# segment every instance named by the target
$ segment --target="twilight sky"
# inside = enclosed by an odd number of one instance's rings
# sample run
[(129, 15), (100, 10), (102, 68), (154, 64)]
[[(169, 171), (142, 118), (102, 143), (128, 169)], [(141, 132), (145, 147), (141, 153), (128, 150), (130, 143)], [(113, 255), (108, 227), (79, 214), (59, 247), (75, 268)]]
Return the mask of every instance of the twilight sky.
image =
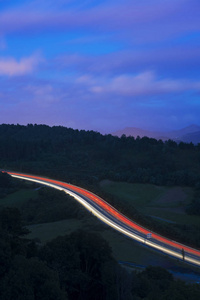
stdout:
[(74, 128), (99, 131), (108, 133), (128, 126), (139, 127), (151, 130), (165, 130), (178, 129), (194, 123), (200, 126), (200, 0), (32, 0), (0, 0), (0, 123), (17, 123), (22, 124), (33, 123), (53, 125), (61, 125)]

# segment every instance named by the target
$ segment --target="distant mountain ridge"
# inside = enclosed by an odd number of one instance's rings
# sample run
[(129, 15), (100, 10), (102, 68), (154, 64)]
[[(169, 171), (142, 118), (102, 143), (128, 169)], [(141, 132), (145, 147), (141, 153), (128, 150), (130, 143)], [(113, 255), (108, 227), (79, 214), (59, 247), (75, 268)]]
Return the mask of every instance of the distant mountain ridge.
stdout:
[(112, 135), (120, 137), (124, 134), (124, 135), (128, 136), (132, 136), (136, 138), (137, 136), (141, 137), (141, 138), (145, 136), (151, 138), (160, 139), (164, 141), (170, 139), (171, 139), (178, 142), (182, 141), (188, 143), (192, 142), (192, 143), (196, 144), (200, 143), (200, 126), (193, 124), (191, 125), (186, 127), (179, 130), (175, 130), (166, 132), (158, 131), (153, 131), (145, 130), (140, 128), (132, 127), (127, 127), (121, 130), (112, 133)]

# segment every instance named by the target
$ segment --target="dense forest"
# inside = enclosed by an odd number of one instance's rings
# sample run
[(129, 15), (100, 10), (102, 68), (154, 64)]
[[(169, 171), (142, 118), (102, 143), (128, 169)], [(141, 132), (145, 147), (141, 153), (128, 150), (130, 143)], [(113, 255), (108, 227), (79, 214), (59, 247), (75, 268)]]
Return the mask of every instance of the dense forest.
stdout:
[[(38, 193), (38, 198), (29, 200), (19, 208), (0, 208), (0, 300), (25, 299), (29, 300), (46, 299), (114, 299), (199, 299), (200, 289), (198, 284), (188, 285), (181, 281), (174, 280), (171, 274), (161, 268), (149, 267), (138, 273), (134, 271), (128, 272), (117, 263), (107, 242), (95, 233), (79, 231), (56, 239), (44, 245), (39, 244), (35, 241), (26, 238), (27, 230), (25, 225), (59, 220), (71, 217), (84, 218), (84, 212), (77, 203), (70, 202), (70, 197), (61, 193), (43, 188)], [(153, 230), (194, 246), (200, 247), (200, 227), (174, 224), (162, 224), (141, 214), (133, 207), (124, 207), (122, 199), (107, 194), (101, 190), (99, 182), (104, 179), (134, 183), (149, 183), (159, 185), (176, 185), (189, 186), (195, 189), (194, 199), (187, 208), (187, 214), (200, 214), (200, 145), (187, 144), (182, 142), (178, 144), (170, 140), (164, 142), (149, 138), (117, 137), (106, 135), (91, 131), (75, 130), (58, 126), (51, 127), (44, 125), (8, 125), (2, 124), (0, 128), (0, 165), (2, 170), (9, 170), (47, 176), (70, 182), (89, 189), (101, 196), (131, 218)], [(0, 173), (0, 200), (10, 193), (22, 188), (25, 183), (21, 181), (17, 182), (5, 173)], [(191, 233), (185, 236), (184, 232)]]
[(23, 226), (19, 213), (16, 209), (10, 208), (0, 210), (0, 299), (5, 300), (65, 300), (69, 299), (76, 300), (110, 300), (153, 299), (178, 300), (191, 299), (198, 300), (200, 293), (200, 286), (197, 284), (187, 284), (181, 281), (174, 280), (173, 276), (164, 269), (157, 267), (148, 267), (143, 271), (139, 273), (134, 271), (130, 273), (123, 268), (113, 259), (110, 247), (99, 235), (88, 232), (78, 231), (63, 237), (59, 237), (40, 247), (33, 241), (25, 238), (26, 230)]
[(26, 126), (16, 125), (6, 125), (0, 125), (0, 161), (2, 168), (46, 175), (52, 175), (58, 178), (66, 179), (70, 181), (85, 182), (94, 182), (105, 178), (117, 181), (148, 183), (160, 185), (175, 185), (200, 186), (200, 144), (196, 145), (181, 142), (178, 144), (171, 140), (163, 141), (145, 137), (141, 138), (136, 138), (123, 136), (120, 138), (110, 135), (101, 135), (100, 133), (92, 131), (76, 130), (59, 126), (50, 127), (45, 125), (34, 125), (30, 124)]
[(181, 142), (178, 144), (172, 140), (164, 141), (145, 137), (141, 138), (127, 137), (123, 135), (121, 138), (110, 135), (103, 135), (97, 132), (92, 131), (76, 130), (59, 126), (35, 125), (30, 124), (26, 126), (18, 125), (10, 125), (2, 124), (0, 127), (0, 164), (2, 169), (47, 176), (51, 178), (58, 179), (72, 183), (89, 189), (104, 198), (122, 212), (139, 223), (170, 238), (183, 242), (191, 246), (200, 248), (200, 230), (199, 226), (162, 224), (144, 216), (136, 210), (133, 206), (125, 207), (123, 204), (123, 200), (108, 194), (101, 190), (99, 183), (102, 179), (107, 179), (132, 183), (149, 183), (159, 185), (166, 185), (170, 186), (177, 185), (194, 187), (195, 191), (194, 199), (186, 209), (187, 214), (200, 215), (200, 144), (196, 145)]
[[(55, 191), (49, 188), (43, 188), (39, 190), (38, 199), (29, 199), (27, 203), (21, 204), (20, 209), (13, 207), (0, 207), (0, 299), (5, 300), (68, 300), (107, 300), (138, 300), (142, 299), (149, 300), (161, 299), (166, 300), (182, 300), (191, 299), (198, 300), (200, 293), (200, 284), (187, 284), (180, 280), (175, 280), (171, 273), (160, 267), (154, 267), (150, 266), (141, 271), (127, 270), (119, 265), (117, 261), (113, 258), (112, 251), (108, 243), (98, 233), (94, 231), (95, 217), (93, 217), (91, 228), (86, 231), (81, 230), (75, 231), (68, 235), (58, 237), (45, 244), (27, 238), (28, 231), (25, 225), (58, 220), (65, 218), (70, 218), (69, 213), (79, 218), (84, 217), (81, 207), (61, 191)], [(35, 188), (35, 184), (28, 184), (22, 181), (17, 181), (4, 173), (0, 174), (1, 198), (23, 188)]]

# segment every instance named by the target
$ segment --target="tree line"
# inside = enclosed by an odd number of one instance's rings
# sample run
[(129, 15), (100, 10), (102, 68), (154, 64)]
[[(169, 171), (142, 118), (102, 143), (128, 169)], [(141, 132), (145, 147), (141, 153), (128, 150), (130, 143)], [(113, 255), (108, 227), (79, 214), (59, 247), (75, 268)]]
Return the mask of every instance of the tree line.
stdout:
[[(165, 141), (145, 137), (141, 138), (126, 137), (124, 134), (121, 138), (110, 135), (103, 135), (97, 132), (92, 131), (76, 130), (59, 126), (36, 125), (30, 124), (26, 126), (18, 125), (10, 125), (2, 124), (0, 127), (0, 163), (2, 168), (42, 175), (69, 182), (89, 189), (101, 196), (131, 218), (135, 219), (137, 222), (162, 234), (190, 245), (194, 247), (200, 247), (199, 230), (198, 226), (162, 224), (144, 216), (133, 207), (124, 207), (123, 201), (110, 195), (106, 195), (99, 187), (99, 182), (104, 179), (108, 179), (116, 181), (123, 181), (131, 183), (150, 183), (158, 185), (181, 185), (194, 187), (196, 191), (194, 199), (186, 209), (187, 214), (199, 214), (199, 208), (200, 198), (199, 194), (200, 182), (200, 144), (196, 145), (181, 142), (177, 143), (171, 140)], [(40, 199), (29, 202), (33, 212), (37, 210), (37, 203), (40, 203)], [(6, 184), (0, 185), (0, 197), (6, 193)], [(30, 208), (30, 214), (26, 216), (31, 223), (31, 218), (36, 218), (36, 214), (31, 213)], [(59, 210), (61, 215), (63, 210)], [(190, 231), (190, 234), (184, 234)]]
[(160, 185), (175, 185), (200, 186), (200, 144), (196, 145), (181, 142), (177, 143), (171, 140), (165, 141), (145, 137), (141, 138), (127, 137), (123, 134), (120, 138), (109, 134), (105, 135), (93, 131), (75, 130), (60, 126), (34, 125), (30, 124), (26, 126), (18, 125), (10, 125), (2, 124), (0, 127), (0, 161), (2, 168), (47, 175), (78, 183), (83, 182), (86, 184), (95, 182), (104, 179), (119, 181), (146, 183), (150, 183)]

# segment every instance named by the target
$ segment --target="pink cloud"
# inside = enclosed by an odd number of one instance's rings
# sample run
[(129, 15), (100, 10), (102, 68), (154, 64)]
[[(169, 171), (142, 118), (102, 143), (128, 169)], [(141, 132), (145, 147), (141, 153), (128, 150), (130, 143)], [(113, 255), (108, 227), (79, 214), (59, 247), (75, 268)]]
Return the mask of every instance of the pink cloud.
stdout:
[(87, 77), (87, 84), (90, 91), (97, 94), (113, 94), (123, 96), (129, 96), (127, 97), (133, 96), (154, 95), (158, 94), (177, 93), (191, 90), (200, 91), (200, 82), (196, 81), (192, 81), (166, 78), (167, 79), (158, 79), (154, 72), (148, 71), (134, 76), (128, 75), (122, 75), (111, 78), (105, 78), (101, 80), (97, 80), (94, 84), (94, 79), (90, 80)]
[(41, 57), (38, 55), (31, 55), (33, 56), (23, 58), (18, 61), (15, 59), (11, 57), (5, 57), (7, 58), (0, 57), (0, 75), (3, 75), (14, 76), (27, 74), (32, 72), (39, 63), (40, 61), (41, 63)]

